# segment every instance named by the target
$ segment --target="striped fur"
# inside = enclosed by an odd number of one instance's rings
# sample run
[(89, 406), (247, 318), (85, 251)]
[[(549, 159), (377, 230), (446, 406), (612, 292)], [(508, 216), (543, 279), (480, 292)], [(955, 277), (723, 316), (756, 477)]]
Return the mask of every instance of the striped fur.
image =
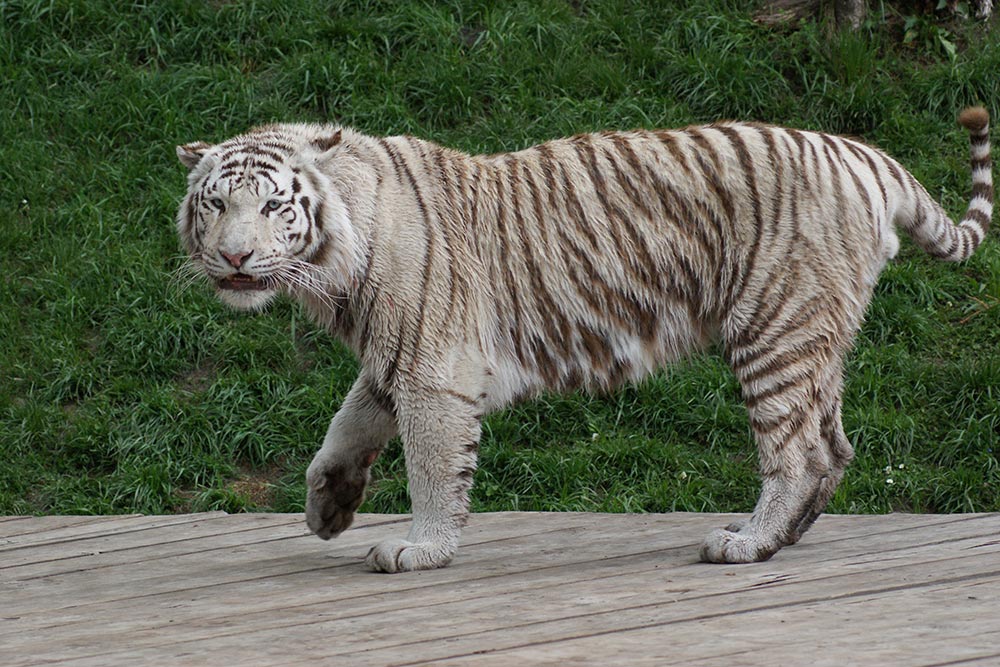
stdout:
[(828, 502), (853, 452), (841, 425), (842, 364), (882, 269), (898, 250), (897, 226), (932, 256), (955, 262), (969, 257), (985, 238), (993, 211), (987, 113), (977, 107), (961, 114), (972, 141), (972, 200), (957, 226), (904, 168), (883, 153), (852, 139), (758, 124), (722, 123), (671, 131), (606, 132), (556, 140), (513, 153), (474, 157), (410, 137), (373, 138), (342, 127), (274, 124), (213, 146), (198, 143), (177, 148), (191, 172), (177, 227), (194, 266), (216, 283), (221, 299), (240, 308), (258, 308), (279, 291), (300, 299), (321, 323), (354, 348), (362, 369), (308, 471), (307, 522), (314, 532), (327, 539), (348, 527), (364, 493), (371, 464), (390, 437), (403, 436), (414, 516), (408, 539), (380, 543), (368, 554), (369, 567), (389, 572), (442, 566), (451, 560), (466, 519), (482, 415), (543, 390), (610, 389), (719, 340), (742, 388), (759, 451), (763, 489), (750, 521), (708, 535), (701, 558), (719, 562), (758, 562), (799, 539)]

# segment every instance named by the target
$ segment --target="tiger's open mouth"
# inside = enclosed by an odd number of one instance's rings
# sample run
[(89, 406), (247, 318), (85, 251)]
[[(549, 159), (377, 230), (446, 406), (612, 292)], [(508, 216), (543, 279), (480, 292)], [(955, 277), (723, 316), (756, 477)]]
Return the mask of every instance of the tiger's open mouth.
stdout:
[(261, 291), (271, 288), (271, 282), (265, 278), (257, 278), (246, 274), (236, 273), (218, 280), (216, 285), (221, 289), (227, 290), (244, 291), (248, 290), (255, 291)]

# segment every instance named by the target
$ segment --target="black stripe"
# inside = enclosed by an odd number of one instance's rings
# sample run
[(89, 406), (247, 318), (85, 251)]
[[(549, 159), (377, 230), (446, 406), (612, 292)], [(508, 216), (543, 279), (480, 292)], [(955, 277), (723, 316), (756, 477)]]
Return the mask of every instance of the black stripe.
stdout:
[(974, 150), (980, 149), (989, 144), (989, 135), (988, 130), (980, 134), (970, 134), (970, 148)]
[(975, 208), (971, 208), (966, 213), (964, 217), (965, 220), (973, 220), (979, 224), (983, 231), (988, 231), (990, 224), (990, 220), (985, 213), (980, 210)]
[(774, 238), (778, 237), (780, 233), (779, 225), (781, 221), (781, 212), (784, 202), (783, 185), (785, 181), (785, 165), (773, 135), (772, 128), (764, 125), (750, 125), (759, 132), (763, 139), (767, 149), (766, 164), (769, 164), (774, 171), (774, 188), (770, 197), (772, 213), (771, 212), (772, 233)]
[(476, 228), (480, 226), (480, 220), (479, 201), (481, 189), (479, 186), (482, 180), (480, 176), (481, 168), (477, 165), (473, 165), (475, 169), (475, 173), (471, 175), (469, 181), (471, 192), (471, 196), (469, 201), (470, 219), (471, 227)]
[[(563, 359), (570, 357), (571, 332), (569, 323), (562, 310), (557, 299), (553, 298), (546, 286), (529, 243), (525, 248), (529, 274), (535, 294), (542, 300), (543, 311), (538, 314), (545, 320), (548, 337), (547, 346), (561, 348)], [(541, 247), (542, 252), (550, 251), (551, 247), (546, 229), (545, 216), (539, 191), (527, 162), (522, 165), (524, 178), (533, 206), (535, 226), (542, 236)], [(516, 214), (521, 214), (517, 203), (518, 208)]]
[[(837, 151), (829, 135), (821, 134), (817, 135), (823, 140), (823, 152), (829, 166), (831, 185), (835, 201), (836, 211), (842, 213), (849, 209), (846, 203), (850, 201), (845, 193), (844, 185), (841, 179), (841, 172), (844, 168), (839, 154), (831, 154)], [(845, 262), (850, 262), (852, 253), (851, 245), (845, 237), (844, 232), (844, 226), (837, 224), (828, 224), (823, 226), (825, 232), (835, 234), (837, 243), (842, 251), (842, 256)], [(833, 245), (828, 243), (827, 249), (833, 251)], [(852, 274), (852, 282), (855, 280)]]
[(719, 126), (718, 130), (729, 142), (736, 155), (741, 167), (745, 184), (749, 192), (749, 197), (752, 210), (755, 228), (754, 238), (740, 280), (740, 286), (738, 292), (729, 299), (727, 305), (731, 307), (742, 300), (754, 271), (764, 229), (764, 225), (753, 158), (739, 132), (734, 128), (727, 126)]
[(598, 239), (594, 230), (594, 226), (586, 214), (585, 210), (580, 201), (576, 189), (568, 175), (566, 170), (562, 163), (557, 161), (563, 187), (566, 192), (566, 196), (568, 219), (575, 223), (576, 228), (586, 237), (592, 250), (596, 252), (601, 252)]
[[(434, 208), (444, 242), (442, 251), (449, 270), (449, 286), (448, 309), (444, 319), (444, 323), (451, 322), (454, 315), (458, 299), (460, 278), (459, 273), (459, 266), (454, 254), (457, 243), (456, 237), (452, 232), (455, 225), (454, 215), (448, 215), (448, 211), (454, 210), (454, 202), (457, 198), (452, 188), (452, 181), (447, 174), (447, 163), (443, 149), (437, 146), (432, 146), (431, 150), (434, 163), (437, 169), (437, 174), (440, 181), (440, 189), (433, 198)], [(420, 154), (425, 162), (429, 161), (422, 144), (411, 139), (411, 148)]]
[(659, 285), (658, 272), (653, 271), (653, 264), (648, 251), (638, 234), (622, 211), (612, 203), (609, 196), (608, 185), (598, 165), (593, 136), (582, 135), (574, 142), (578, 159), (587, 170), (597, 198), (609, 223), (613, 220), (626, 232), (634, 248), (641, 256), (638, 264), (633, 254), (618, 234), (611, 233), (610, 236), (617, 249), (619, 259), (624, 267), (637, 279), (646, 286)]
[(980, 197), (992, 204), (994, 200), (994, 188), (991, 181), (973, 181), (970, 198)]
[(774, 344), (793, 333), (803, 330), (810, 326), (818, 315), (830, 312), (831, 306), (825, 301), (813, 300), (788, 315), (784, 322), (779, 328), (772, 330), (767, 326), (761, 328), (757, 334), (744, 343), (737, 346), (745, 351), (737, 357), (735, 350), (729, 354), (731, 366), (736, 370), (750, 366), (773, 350)]
[(786, 443), (797, 435), (802, 429), (807, 421), (807, 413), (800, 409), (785, 415), (780, 416), (774, 419), (766, 419), (751, 413), (750, 420), (751, 425), (756, 435), (769, 435), (780, 429), (787, 424), (791, 424), (791, 428), (783, 439), (783, 443)]
[[(652, 276), (648, 283), (660, 290), (664, 289), (660, 270), (653, 258), (648, 244), (640, 229), (632, 224), (632, 215), (615, 205), (614, 212), (628, 232), (640, 255), (639, 260), (647, 275)], [(611, 167), (620, 190), (624, 191), (630, 201), (637, 208), (645, 215), (650, 224), (655, 223), (655, 216), (646, 203), (645, 198), (632, 181), (631, 177), (625, 173), (612, 152), (602, 148), (601, 153), (605, 160)], [(699, 292), (697, 280), (691, 287), (694, 291)], [(680, 249), (675, 246), (672, 250), (681, 258)], [(636, 176), (641, 176), (641, 172), (634, 172)], [(621, 135), (612, 135), (620, 138), (625, 141)], [(616, 141), (616, 146), (621, 151), (621, 147)], [(696, 226), (696, 221), (690, 221)], [(688, 262), (686, 256), (683, 261)]]
[(885, 211), (888, 203), (887, 191), (876, 164), (866, 147), (847, 140), (842, 140), (843, 145), (857, 157), (866, 163), (875, 179), (883, 202), (883, 211)]
[(822, 343), (817, 339), (812, 339), (798, 349), (793, 349), (778, 353), (762, 361), (762, 366), (755, 370), (746, 372), (744, 367), (738, 374), (741, 383), (748, 384), (776, 375), (801, 362), (814, 359), (816, 349), (822, 347)]
[[(576, 236), (568, 235), (564, 225), (557, 224), (552, 226), (559, 238), (557, 245), (561, 251), (569, 250), (578, 264), (567, 261), (567, 266), (573, 286), (590, 308), (594, 316), (612, 316), (615, 320), (615, 326), (628, 331), (629, 322), (616, 311), (608, 296), (613, 290), (601, 278), (596, 268), (590, 259), (592, 253), (579, 246)], [(549, 203), (553, 211), (558, 211), (562, 203), (575, 204), (577, 213), (585, 224), (577, 223), (577, 228), (586, 232), (582, 235), (587, 237), (593, 250), (597, 250), (597, 241), (588, 225), (582, 208), (577, 200), (561, 164), (553, 159), (548, 145), (541, 145), (538, 149), (542, 157), (545, 172), (552, 175), (552, 186), (549, 190)], [(570, 192), (560, 192), (554, 177), (557, 168), (562, 178), (562, 183)], [(574, 213), (567, 208), (566, 215), (572, 219)], [(581, 267), (586, 275), (582, 276), (577, 271), (577, 266)], [(601, 295), (605, 295), (605, 301), (600, 300)], [(565, 200), (559, 196), (565, 194)]]
[(980, 158), (971, 158), (971, 166), (972, 170), (985, 170), (989, 171), (991, 169), (992, 163), (991, 157), (988, 154), (986, 157)]
[(756, 393), (752, 393), (748, 384), (742, 384), (741, 389), (746, 406), (751, 409), (770, 399), (777, 397), (792, 390), (808, 387), (809, 382), (815, 374), (812, 368), (807, 369), (782, 380), (767, 388)]
[[(426, 236), (422, 282), (416, 327), (411, 341), (412, 357), (411, 361), (415, 361), (423, 337), (429, 286), (432, 273), (432, 261), (434, 254), (435, 246), (432, 228), (425, 202), (415, 178), (406, 161), (405, 156), (400, 153), (385, 139), (379, 140), (396, 167), (397, 175), (401, 174), (405, 176), (411, 188), (423, 221), (423, 226)], [(399, 354), (397, 350), (396, 362), (398, 366)]]
[(479, 404), (477, 400), (471, 397), (454, 390), (448, 389), (444, 389), (440, 391), (446, 395), (455, 398), (461, 402), (474, 407), (478, 407)]
[[(774, 274), (769, 274), (763, 292), (757, 300), (753, 312), (750, 316), (746, 325), (731, 343), (736, 347), (746, 347), (758, 340), (788, 303), (788, 296), (794, 290), (794, 285), (798, 278), (797, 266), (787, 273), (781, 273), (781, 281), (776, 280)], [(778, 294), (771, 296), (772, 288), (776, 285), (780, 286)]]
[(368, 388), (368, 393), (373, 403), (385, 412), (396, 415), (396, 404), (394, 398), (388, 391), (369, 383)]
[(312, 230), (314, 226), (314, 212), (311, 207), (311, 201), (309, 197), (304, 196), (300, 198), (299, 202), (305, 216), (307, 225), (306, 230), (306, 237), (304, 247), (303, 249), (308, 247), (310, 245), (312, 238)]
[[(506, 217), (507, 206), (505, 200), (505, 180), (509, 182), (509, 177), (505, 179), (501, 177), (499, 166), (494, 172), (494, 180), (497, 190), (497, 208), (496, 221), (501, 253), (501, 277), (506, 287), (506, 291), (511, 297), (512, 302), (511, 313), (514, 319), (514, 325), (508, 329), (518, 359), (522, 366), (526, 366), (527, 359), (523, 345), (522, 335), (522, 310), (519, 291), (513, 274), (511, 257), (512, 251), (508, 230), (509, 226)], [(508, 164), (504, 161), (503, 166), (509, 168)]]
[(690, 176), (693, 172), (687, 162), (684, 151), (678, 145), (676, 133), (668, 131), (654, 132), (654, 134), (671, 155), (678, 166), (686, 173)]

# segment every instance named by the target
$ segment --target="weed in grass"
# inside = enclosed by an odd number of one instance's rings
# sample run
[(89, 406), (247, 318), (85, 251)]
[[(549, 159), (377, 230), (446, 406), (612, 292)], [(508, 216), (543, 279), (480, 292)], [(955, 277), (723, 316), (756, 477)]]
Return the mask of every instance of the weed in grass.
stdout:
[[(256, 318), (225, 311), (202, 286), (184, 279), (172, 221), (185, 181), (172, 149), (184, 141), (222, 139), (261, 122), (338, 120), (373, 134), (414, 133), (467, 151), (514, 150), (548, 138), (604, 128), (667, 127), (728, 117), (860, 135), (902, 160), (953, 213), (963, 210), (968, 187), (967, 140), (952, 120), (959, 107), (978, 102), (1000, 113), (1000, 32), (971, 24), (947, 25), (956, 54), (914, 53), (888, 21), (875, 21), (859, 35), (831, 36), (816, 24), (776, 33), (753, 23), (742, 3), (536, 2), (379, 2), (133, 3), (18, 0), (0, 3), (0, 150), (0, 457), (0, 513), (303, 510), (305, 467), (357, 371), (356, 361), (287, 302)], [(881, 282), (848, 368), (844, 418), (858, 455), (831, 507), (835, 511), (1000, 510), (997, 392), (1000, 385), (1000, 249), (991, 241), (963, 266), (938, 264), (907, 243)], [(719, 356), (711, 353), (608, 396), (547, 396), (485, 419), (473, 505), (476, 510), (528, 509), (625, 511), (750, 510), (756, 497), (755, 459), (737, 385)], [(366, 511), (408, 510), (403, 452), (395, 441), (377, 462)]]

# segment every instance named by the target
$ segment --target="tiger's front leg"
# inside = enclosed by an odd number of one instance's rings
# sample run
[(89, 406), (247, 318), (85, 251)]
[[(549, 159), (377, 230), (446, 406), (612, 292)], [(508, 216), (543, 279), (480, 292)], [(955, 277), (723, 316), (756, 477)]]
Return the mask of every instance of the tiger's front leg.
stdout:
[(480, 431), (480, 417), (473, 401), (456, 392), (429, 390), (418, 395), (399, 400), (397, 411), (406, 461), (413, 517), (411, 528), (406, 539), (390, 539), (375, 545), (367, 555), (366, 564), (371, 570), (390, 573), (442, 567), (449, 563), (457, 550), (461, 531), (467, 520), (469, 509), (469, 493), (475, 469)]
[(397, 427), (390, 399), (373, 387), (366, 375), (362, 374), (355, 383), (329, 426), (323, 445), (314, 458), (307, 471), (307, 490), (306, 519), (308, 527), (318, 536), (325, 540), (337, 536), (352, 524), (355, 510), (361, 505), (370, 476), (370, 467), (389, 440), (396, 435)]

